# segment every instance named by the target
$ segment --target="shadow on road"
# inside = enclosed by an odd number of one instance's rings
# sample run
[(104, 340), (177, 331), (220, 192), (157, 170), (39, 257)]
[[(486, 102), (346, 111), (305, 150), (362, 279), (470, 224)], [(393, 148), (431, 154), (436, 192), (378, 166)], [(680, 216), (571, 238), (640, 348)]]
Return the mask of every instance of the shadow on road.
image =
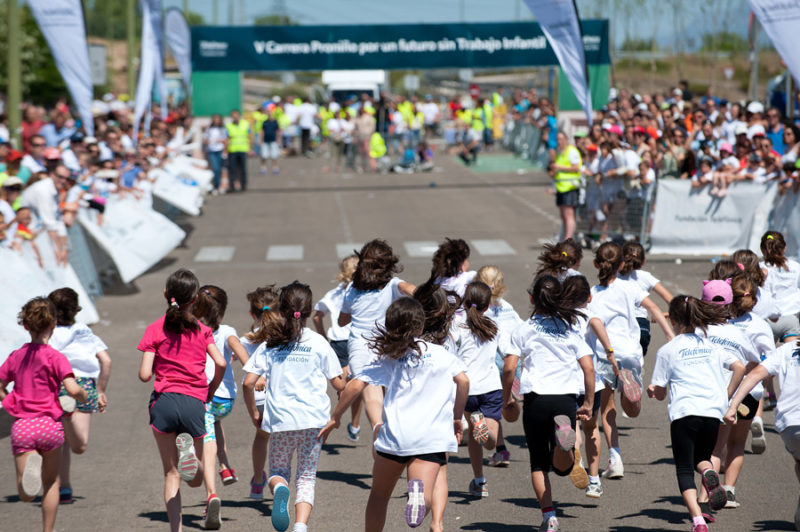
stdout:
[[(652, 503), (657, 505), (668, 504), (679, 507), (681, 510), (674, 510), (666, 508), (645, 508), (637, 513), (618, 516), (617, 519), (622, 520), (639, 517), (646, 517), (654, 520), (666, 522), (672, 524), (681, 524), (687, 522), (687, 513), (683, 506), (683, 501), (681, 497), (677, 496), (665, 496), (657, 499)], [(613, 528), (610, 530), (621, 531), (652, 530), (652, 528), (647, 529), (621, 526), (623, 527)]]
[(795, 524), (787, 521), (769, 520), (755, 521), (753, 525), (754, 526), (753, 530), (758, 531), (792, 531), (796, 530), (794, 525)]
[(371, 474), (347, 473), (336, 471), (317, 471), (317, 477), (324, 480), (328, 480), (336, 482), (342, 482), (355, 487), (368, 490), (372, 487), (361, 479), (367, 479), (371, 478)]
[[(182, 518), (182, 524), (184, 528), (204, 530), (201, 516), (183, 513)], [(137, 515), (139, 517), (146, 518), (155, 522), (168, 523), (169, 521), (166, 511), (154, 511), (152, 512), (143, 512)]]
[(325, 444), (322, 448), (323, 452), (328, 455), (340, 455), (340, 449), (355, 449), (357, 445), (349, 444)]
[(532, 529), (530, 525), (513, 525), (497, 523), (483, 522), (479, 522), (461, 527), (461, 530), (478, 530), (488, 532), (528, 532)]

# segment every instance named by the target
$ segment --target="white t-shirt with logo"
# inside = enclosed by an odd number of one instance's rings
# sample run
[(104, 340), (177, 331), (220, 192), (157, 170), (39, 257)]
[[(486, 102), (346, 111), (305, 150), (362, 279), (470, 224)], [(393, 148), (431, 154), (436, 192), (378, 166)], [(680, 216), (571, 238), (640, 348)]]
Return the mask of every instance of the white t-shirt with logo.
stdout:
[[(599, 318), (607, 330), (609, 339), (614, 350), (615, 359), (636, 359), (641, 366), (643, 359), (642, 349), (639, 342), (640, 330), (636, 317), (636, 310), (648, 295), (638, 284), (617, 279), (608, 286), (597, 285), (591, 288), (592, 299), (587, 308), (587, 313), (590, 318)], [(605, 350), (592, 332), (593, 346), (594, 352), (602, 359), (606, 359)]]
[(680, 334), (659, 349), (651, 382), (652, 385), (667, 388), (669, 393), (668, 413), (670, 422), (692, 415), (715, 418), (721, 421), (728, 406), (727, 387), (729, 383), (728, 370), (739, 359), (731, 352), (716, 345), (708, 338), (695, 334)]
[[(753, 312), (749, 312), (738, 318), (731, 318), (728, 322), (741, 330), (748, 338), (751, 342), (761, 361), (765, 360), (774, 354), (776, 350), (772, 330), (768, 323)], [(763, 394), (763, 385), (760, 383), (749, 392), (755, 399), (760, 400)]]
[(88, 326), (82, 323), (76, 323), (70, 326), (56, 326), (49, 340), (49, 345), (66, 356), (72, 367), (76, 377), (97, 378), (100, 372), (99, 361), (96, 356), (98, 352), (107, 350), (107, 347), (100, 338), (96, 336)]
[(485, 314), (485, 315), (493, 320), (497, 325), (499, 329), (504, 331), (510, 335), (523, 321), (510, 303), (500, 298), (497, 306), (490, 305)]
[(453, 379), (459, 374), (466, 371), (466, 367), (458, 357), (441, 346), (420, 341), (421, 356), (412, 350), (400, 359), (381, 358), (364, 369), (354, 377), (370, 384), (386, 387), (383, 409), (383, 424), (374, 445), (376, 450), (398, 456), (408, 456), (444, 452), (456, 452), (458, 447), (453, 428), (454, 386)]
[[(629, 275), (618, 275), (619, 280), (635, 282), (645, 293), (649, 294), (660, 281), (649, 272), (642, 270), (633, 270)], [(648, 318), (648, 311), (639, 304), (636, 309), (636, 318)]]
[(382, 288), (371, 290), (360, 290), (349, 284), (345, 292), (340, 312), (351, 315), (351, 321), (350, 338), (361, 338), (365, 335), (369, 336), (374, 332), (376, 327), (384, 324), (386, 310), (394, 300), (402, 296), (399, 286), (401, 279), (394, 277)]
[(455, 341), (457, 348), (457, 355), (467, 367), (466, 372), (470, 382), (469, 395), (474, 396), (483, 394), (502, 389), (502, 385), (495, 361), (496, 352), (507, 353), (512, 352), (510, 344), (510, 334), (498, 329), (497, 333), (492, 340), (482, 341), (471, 331), (465, 322), (456, 327), (454, 331), (456, 335)]
[(444, 278), (437, 278), (436, 283), (443, 289), (447, 291), (455, 292), (459, 297), (463, 298), (467, 285), (473, 281), (477, 273), (476, 271), (468, 271), (466, 272), (459, 272), (456, 276)]
[[(257, 349), (264, 344), (253, 342), (247, 338), (247, 334), (239, 338), (240, 341), (243, 347), (247, 352), (249, 357), (248, 361), (243, 367), (244, 374), (251, 373), (262, 374), (257, 368), (259, 367), (263, 368), (264, 364), (263, 360), (259, 361), (255, 356), (258, 351), (259, 357), (263, 358), (264, 354), (264, 350)], [(254, 396), (257, 405), (263, 405), (266, 399), (266, 391), (262, 391), (254, 390)]]
[(794, 341), (784, 344), (778, 348), (774, 356), (770, 357), (762, 363), (771, 375), (777, 376), (781, 393), (779, 397), (776, 409), (775, 427), (777, 431), (781, 432), (790, 426), (800, 425), (800, 350)]
[(752, 312), (756, 315), (766, 320), (771, 319), (779, 319), (782, 315), (781, 310), (778, 306), (774, 296), (768, 288), (764, 287), (759, 287), (757, 293), (757, 300)]
[[(234, 328), (227, 325), (220, 325), (217, 330), (213, 332), (214, 341), (216, 346), (225, 359), (226, 365), (224, 376), (217, 389), (214, 395), (219, 398), (235, 399), (237, 390), (231, 362), (233, 352), (228, 343), (228, 338), (232, 336), (238, 339), (238, 336)], [(207, 357), (206, 364), (206, 371), (207, 381), (211, 382), (215, 373), (215, 365), (211, 357)]]
[(331, 324), (326, 333), (329, 341), (343, 341), (348, 339), (350, 334), (350, 324), (343, 327), (338, 326), (338, 319), (346, 290), (350, 285), (345, 283), (340, 283), (337, 287), (327, 292), (319, 302), (315, 305), (314, 310), (330, 316)]
[(330, 402), (327, 392), (327, 382), (343, 373), (337, 357), (325, 338), (309, 329), (304, 327), (299, 341), (285, 345), (269, 348), (263, 343), (254, 354), (255, 364), (254, 372), (266, 377), (267, 383), (262, 429), (267, 432), (279, 432), (321, 428), (326, 425), (330, 417)]
[(794, 314), (800, 312), (800, 264), (793, 260), (787, 259), (786, 264), (786, 268), (782, 268), (764, 263), (759, 264), (761, 267), (766, 269), (768, 273), (765, 283), (765, 288), (773, 294), (775, 298), (775, 302), (784, 316)]
[(511, 355), (521, 356), (522, 370), (520, 381), (520, 394), (534, 392), (538, 394), (578, 394), (583, 375), (577, 362), (581, 358), (592, 355), (592, 350), (586, 343), (580, 331), (550, 317), (539, 315), (535, 315), (517, 327), (511, 337)]

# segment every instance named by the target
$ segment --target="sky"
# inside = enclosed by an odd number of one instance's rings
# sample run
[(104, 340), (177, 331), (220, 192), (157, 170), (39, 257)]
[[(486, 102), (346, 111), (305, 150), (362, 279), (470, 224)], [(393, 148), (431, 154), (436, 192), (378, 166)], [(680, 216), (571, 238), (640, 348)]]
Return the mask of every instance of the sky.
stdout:
[[(189, 9), (203, 15), (208, 23), (212, 24), (214, 3), (219, 5), (219, 24), (227, 25), (229, 1), (234, 5), (234, 24), (250, 24), (255, 17), (284, 9), (289, 16), (304, 25), (402, 23), (441, 23), (462, 21), (471, 22), (493, 22), (523, 20), (534, 20), (524, 0), (403, 0), (399, 2), (380, 0), (215, 0), (188, 0)], [(746, 0), (715, 0), (711, 2), (692, 0), (576, 0), (582, 18), (610, 18), (613, 42), (618, 46), (629, 36), (635, 38), (648, 38), (655, 35), (659, 47), (670, 47), (674, 45), (676, 35), (686, 35), (682, 46), (691, 49), (702, 33), (719, 31), (724, 25), (738, 33), (746, 32), (749, 10)], [(683, 27), (676, 32), (673, 15), (673, 6), (678, 6), (682, 13)], [(184, 0), (164, 0), (165, 7), (182, 7)]]

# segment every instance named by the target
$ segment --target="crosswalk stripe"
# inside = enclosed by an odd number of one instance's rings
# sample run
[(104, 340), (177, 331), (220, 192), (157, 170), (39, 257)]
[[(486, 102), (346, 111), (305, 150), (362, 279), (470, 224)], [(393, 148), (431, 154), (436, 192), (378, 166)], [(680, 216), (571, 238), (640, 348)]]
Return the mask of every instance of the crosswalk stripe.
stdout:
[(202, 246), (195, 256), (194, 261), (197, 262), (229, 262), (232, 260), (235, 250), (235, 246)]
[(404, 242), (404, 247), (409, 257), (415, 258), (430, 257), (435, 253), (438, 248), (438, 243), (434, 241), (413, 241), (409, 242)]
[(472, 245), (479, 254), (483, 256), (515, 255), (516, 251), (504, 240), (500, 239), (489, 239), (485, 240), (471, 240)]
[(337, 259), (341, 260), (359, 250), (363, 247), (363, 243), (340, 243), (336, 245), (336, 249)]
[(266, 256), (266, 261), (298, 261), (303, 259), (304, 253), (304, 249), (302, 245), (273, 245), (268, 248)]

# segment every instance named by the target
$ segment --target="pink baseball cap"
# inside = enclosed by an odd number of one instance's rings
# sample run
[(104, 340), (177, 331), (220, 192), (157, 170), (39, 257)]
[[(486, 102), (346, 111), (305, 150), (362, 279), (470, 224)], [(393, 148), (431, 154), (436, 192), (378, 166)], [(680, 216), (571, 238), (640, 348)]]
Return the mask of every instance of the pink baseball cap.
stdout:
[(733, 302), (733, 294), (731, 286), (731, 279), (723, 280), (704, 280), (703, 282), (702, 301), (711, 302), (716, 304), (725, 305), (729, 304)]
[(616, 134), (620, 136), (622, 136), (622, 130), (619, 125), (616, 124), (612, 124), (608, 129), (609, 133)]
[(721, 152), (727, 152), (732, 154), (734, 151), (732, 145), (728, 142), (722, 142), (719, 148), (720, 153)]

